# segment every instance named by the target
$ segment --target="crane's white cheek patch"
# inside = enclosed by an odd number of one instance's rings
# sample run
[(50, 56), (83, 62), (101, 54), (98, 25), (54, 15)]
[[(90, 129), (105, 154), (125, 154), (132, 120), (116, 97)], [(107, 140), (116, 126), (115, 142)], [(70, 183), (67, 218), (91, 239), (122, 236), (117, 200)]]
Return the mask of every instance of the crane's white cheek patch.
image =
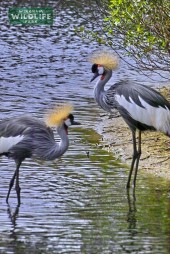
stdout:
[(71, 122), (70, 119), (67, 119), (65, 122), (65, 123), (68, 127), (71, 126)]
[(0, 140), (0, 154), (3, 153), (8, 152), (10, 148), (20, 142), (24, 137), (25, 136), (18, 135), (20, 136), (10, 137), (1, 137)]

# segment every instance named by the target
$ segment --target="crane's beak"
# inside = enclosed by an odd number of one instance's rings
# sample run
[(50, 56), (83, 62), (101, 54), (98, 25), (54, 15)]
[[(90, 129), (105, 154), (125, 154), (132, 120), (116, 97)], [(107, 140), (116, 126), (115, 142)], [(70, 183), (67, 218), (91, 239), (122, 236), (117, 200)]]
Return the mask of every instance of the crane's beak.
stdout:
[(96, 72), (93, 77), (90, 81), (91, 82), (99, 76), (100, 75)]
[(73, 120), (71, 123), (73, 125), (80, 125), (82, 124)]

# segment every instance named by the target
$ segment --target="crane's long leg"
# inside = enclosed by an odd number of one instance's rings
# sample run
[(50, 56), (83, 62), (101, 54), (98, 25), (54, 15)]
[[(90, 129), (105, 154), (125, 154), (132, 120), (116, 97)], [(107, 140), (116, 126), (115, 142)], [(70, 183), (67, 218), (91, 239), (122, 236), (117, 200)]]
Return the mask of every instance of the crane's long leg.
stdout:
[(8, 191), (6, 199), (6, 203), (8, 203), (9, 196), (12, 188), (14, 184), (15, 179), (16, 177), (16, 188), (18, 203), (18, 207), (20, 204), (20, 193), (19, 178), (19, 168), (21, 164), (21, 161), (17, 162), (16, 163), (16, 169), (12, 178), (10, 182)]
[(133, 184), (134, 188), (136, 185), (136, 181), (138, 170), (139, 162), (141, 154), (141, 132), (139, 129), (138, 143), (138, 148), (136, 162), (135, 170)]
[(16, 169), (14, 173), (14, 174), (10, 182), (8, 191), (6, 199), (6, 203), (8, 203), (9, 196), (12, 188), (13, 187), (16, 175)]
[(127, 188), (131, 187), (130, 186), (131, 177), (133, 172), (135, 162), (137, 158), (138, 154), (136, 143), (136, 131), (132, 131), (133, 148), (133, 157), (132, 159), (131, 166), (128, 178), (127, 184)]
[(19, 185), (19, 170), (21, 163), (21, 161), (18, 161), (16, 169), (16, 189), (15, 187), (16, 190), (18, 202), (18, 206), (20, 206), (20, 193), (21, 189)]

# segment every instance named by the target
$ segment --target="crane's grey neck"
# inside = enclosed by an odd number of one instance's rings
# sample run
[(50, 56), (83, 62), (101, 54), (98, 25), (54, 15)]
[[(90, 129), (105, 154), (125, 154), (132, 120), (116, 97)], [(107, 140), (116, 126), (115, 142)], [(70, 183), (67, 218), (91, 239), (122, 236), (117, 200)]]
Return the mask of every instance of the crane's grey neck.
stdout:
[(110, 111), (110, 109), (105, 102), (104, 103), (103, 97), (105, 93), (105, 92), (104, 88), (106, 84), (110, 79), (112, 75), (112, 70), (105, 70), (105, 74), (104, 79), (100, 79), (98, 80), (94, 89), (94, 97), (96, 101), (104, 110), (109, 111)]
[(64, 124), (60, 126), (57, 129), (58, 134), (60, 137), (60, 142), (58, 143), (58, 147), (56, 153), (57, 151), (57, 157), (59, 157), (63, 154), (65, 153), (68, 148), (69, 144), (69, 141), (66, 129), (65, 130)]
[(56, 142), (53, 140), (50, 147), (48, 151), (44, 151), (45, 153), (44, 159), (45, 157), (46, 159), (47, 160), (53, 160), (60, 157), (61, 156), (65, 153), (68, 148), (69, 144), (69, 138), (68, 140), (67, 129), (66, 131), (65, 127), (63, 123), (62, 125), (57, 127), (57, 131), (60, 138), (60, 141), (58, 142)]

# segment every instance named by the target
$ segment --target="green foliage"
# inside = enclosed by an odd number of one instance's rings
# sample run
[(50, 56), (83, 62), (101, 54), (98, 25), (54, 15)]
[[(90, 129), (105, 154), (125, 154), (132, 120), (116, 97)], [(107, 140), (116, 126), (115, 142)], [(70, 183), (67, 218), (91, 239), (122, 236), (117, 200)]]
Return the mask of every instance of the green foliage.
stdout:
[(113, 29), (119, 30), (119, 33), (123, 35), (125, 40), (125, 46), (133, 45), (136, 47), (142, 47), (143, 54), (147, 53), (155, 48), (162, 50), (166, 50), (166, 46), (169, 41), (169, 36), (170, 23), (169, 18), (170, 2), (161, 0), (137, 0), (139, 1), (133, 0), (110, 0), (110, 6), (109, 4), (110, 12), (110, 16), (105, 19), (106, 22), (110, 21), (112, 25)]
[[(99, 44), (103, 44), (110, 47), (115, 51), (120, 52), (124, 51), (124, 54), (132, 56), (137, 63), (139, 67), (149, 70), (160, 70), (169, 71), (170, 61), (170, 0), (99, 0), (94, 4), (89, 0), (87, 0), (88, 9), (87, 18), (83, 23), (81, 28), (76, 28), (77, 33), (85, 39), (96, 41)], [(87, 5), (82, 7), (86, 10)]]

